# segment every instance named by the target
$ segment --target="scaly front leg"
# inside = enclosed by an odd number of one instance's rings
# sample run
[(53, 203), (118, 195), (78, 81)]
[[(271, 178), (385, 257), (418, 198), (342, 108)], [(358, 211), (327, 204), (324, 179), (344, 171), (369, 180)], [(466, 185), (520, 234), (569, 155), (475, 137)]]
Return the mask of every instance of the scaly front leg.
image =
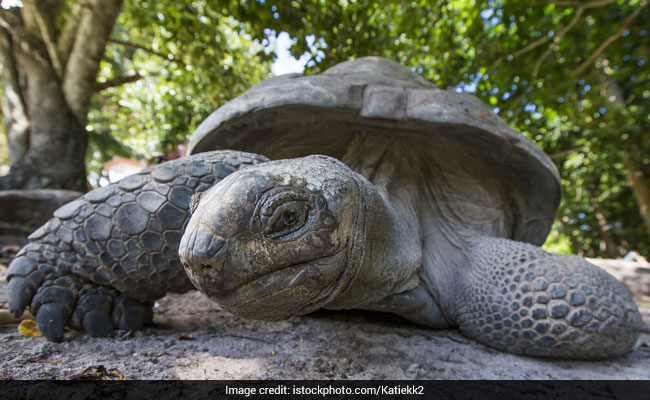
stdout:
[(53, 218), (29, 237), (30, 243), (23, 248), (10, 265), (7, 276), (9, 284), (9, 307), (12, 314), (18, 318), (28, 305), (36, 318), (40, 329), (49, 341), (62, 342), (65, 325), (85, 329), (93, 336), (110, 336), (114, 329), (140, 329), (143, 323), (150, 321), (152, 302), (168, 292), (183, 293), (193, 288), (178, 258), (177, 252), (182, 234), (189, 217), (189, 206), (192, 195), (204, 191), (229, 174), (241, 168), (267, 161), (265, 157), (253, 154), (233, 151), (215, 151), (178, 159), (143, 171), (110, 185), (96, 189), (57, 210)]
[(574, 359), (603, 359), (622, 355), (633, 347), (640, 333), (642, 319), (634, 300), (626, 287), (604, 271), (580, 257), (548, 253), (536, 246), (504, 239), (482, 237), (476, 240), (469, 253), (469, 265), (458, 274), (459, 286), (455, 301), (455, 319), (463, 333), (491, 347), (517, 354)]

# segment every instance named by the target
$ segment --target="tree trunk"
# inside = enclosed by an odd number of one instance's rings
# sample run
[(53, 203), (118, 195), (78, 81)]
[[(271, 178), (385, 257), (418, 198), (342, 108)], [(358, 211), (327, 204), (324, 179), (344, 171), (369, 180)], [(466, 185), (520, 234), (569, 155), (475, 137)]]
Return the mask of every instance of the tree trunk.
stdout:
[[(600, 250), (606, 253), (609, 258), (615, 258), (618, 256), (616, 246), (616, 242), (610, 228), (606, 218), (596, 198), (592, 195), (590, 199), (597, 220), (600, 228), (603, 239), (600, 243)], [(595, 187), (591, 190), (595, 192)]]
[[(6, 79), (12, 77), (10, 73), (5, 72), (5, 100), (13, 95), (21, 100), (10, 102), (16, 107), (3, 108), (8, 134), (10, 154), (12, 162), (10, 174), (0, 178), (0, 190), (13, 189), (58, 188), (86, 192), (85, 151), (88, 140), (84, 128), (77, 120), (65, 100), (61, 83), (52, 65), (46, 61), (46, 53), (39, 42), (32, 40), (29, 44), (29, 51), (12, 51), (4, 55), (5, 71), (20, 66), (26, 75), (26, 83), (17, 94), (11, 89), (21, 86), (14, 81)], [(24, 101), (26, 113), (16, 111)], [(21, 118), (11, 118), (7, 113), (20, 114)], [(25, 124), (22, 118), (29, 118)]]
[(579, 242), (568, 225), (566, 223), (561, 215), (557, 215), (556, 219), (560, 222), (565, 235), (569, 238), (575, 251), (578, 255), (583, 256), (584, 252)]
[[(59, 188), (85, 192), (86, 188), (85, 154), (88, 140), (85, 125), (92, 95), (98, 90), (96, 77), (108, 38), (120, 9), (122, 0), (88, 0), (83, 3), (73, 4), (67, 15), (60, 16), (64, 0), (24, 0), (21, 9), (0, 10), (0, 60), (4, 73), (3, 110), (8, 136), (11, 169), (8, 175), (0, 178), (0, 190), (11, 189)], [(57, 19), (65, 22), (61, 30), (57, 29)]]
[[(627, 155), (626, 169), (628, 180), (633, 193), (638, 205), (640, 214), (644, 222), (647, 234), (650, 238), (650, 172), (641, 165), (633, 153), (628, 150)], [(602, 74), (602, 78), (604, 82), (604, 94), (610, 101), (625, 106), (625, 98), (619, 85), (611, 75)]]
[(33, 43), (31, 52), (21, 52), (16, 59), (25, 70), (27, 77), (26, 87), (22, 93), (29, 115), (28, 148), (19, 158), (15, 157), (9, 175), (0, 178), (0, 189), (20, 188), (24, 189), (47, 188), (59, 188), (86, 192), (85, 153), (87, 138), (84, 127), (80, 125), (65, 101), (61, 84), (52, 65), (44, 62), (43, 56), (44, 52), (37, 50), (37, 43)]
[(645, 170), (639, 166), (630, 158), (627, 163), (627, 174), (629, 182), (639, 207), (641, 216), (644, 222), (648, 234), (650, 237), (650, 174)]
[[(0, 178), (0, 189), (5, 190), (15, 188), (25, 189), (48, 188), (68, 189), (83, 192), (87, 191), (85, 163), (85, 155), (87, 140), (85, 129), (81, 126), (67, 106), (54, 110), (50, 109), (45, 112), (34, 115), (31, 119), (31, 128), (29, 134), (29, 148), (25, 155), (12, 164), (10, 173), (6, 176)], [(28, 103), (29, 109), (47, 109), (42, 100), (32, 99)]]
[(13, 165), (24, 156), (28, 149), (29, 131), (29, 120), (24, 102), (21, 95), (20, 80), (19, 73), (16, 68), (14, 57), (15, 52), (11, 35), (4, 29), (0, 27), (0, 62), (3, 66), (3, 75), (4, 87), (2, 99), (2, 106), (5, 119), (5, 123), (9, 148), (8, 151), (10, 162)]

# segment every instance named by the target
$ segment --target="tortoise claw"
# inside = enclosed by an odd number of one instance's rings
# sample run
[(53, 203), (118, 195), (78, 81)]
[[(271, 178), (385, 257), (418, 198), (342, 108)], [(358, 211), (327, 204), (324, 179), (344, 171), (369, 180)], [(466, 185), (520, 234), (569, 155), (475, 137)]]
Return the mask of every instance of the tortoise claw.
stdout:
[(58, 343), (63, 341), (64, 337), (64, 330), (68, 316), (68, 312), (65, 306), (57, 303), (47, 303), (40, 306), (36, 317), (38, 326), (41, 333), (46, 337), (48, 341), (56, 342)]
[(111, 337), (113, 334), (113, 326), (109, 313), (102, 309), (93, 309), (84, 314), (82, 324), (83, 328), (93, 337)]
[(151, 316), (151, 303), (143, 303), (130, 298), (122, 294), (115, 300), (113, 311), (113, 319), (118, 326), (118, 330), (141, 330), (146, 322), (150, 322)]
[(23, 313), (25, 309), (29, 304), (34, 294), (34, 289), (28, 280), (22, 277), (16, 276), (9, 281), (8, 288), (8, 304), (10, 312), (14, 317), (19, 318)]
[(113, 290), (108, 288), (88, 286), (78, 299), (73, 315), (73, 326), (79, 326), (88, 332), (91, 337), (108, 337), (112, 336), (114, 328), (110, 313), (112, 305), (117, 293)]
[(136, 310), (127, 310), (120, 319), (118, 330), (141, 330), (144, 323), (143, 312)]

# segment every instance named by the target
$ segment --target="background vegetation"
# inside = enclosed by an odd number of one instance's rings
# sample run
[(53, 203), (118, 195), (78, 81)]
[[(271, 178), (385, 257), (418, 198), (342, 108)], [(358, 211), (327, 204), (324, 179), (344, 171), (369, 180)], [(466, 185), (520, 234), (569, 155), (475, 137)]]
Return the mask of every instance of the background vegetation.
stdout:
[[(93, 89), (83, 113), (75, 112), (87, 137), (86, 164), (91, 184), (96, 184), (101, 165), (115, 155), (151, 159), (184, 143), (198, 123), (216, 108), (270, 74), (272, 55), (266, 46), (275, 34), (285, 30), (294, 40), (291, 51), (295, 57), (309, 57), (305, 73), (317, 73), (343, 60), (368, 55), (384, 56), (408, 66), (443, 88), (472, 93), (493, 107), (493, 111), (549, 153), (562, 175), (565, 195), (546, 247), (552, 250), (591, 256), (619, 257), (633, 250), (649, 256), (650, 218), (650, 10), (647, 0), (535, 0), (439, 1), (335, 0), (271, 1), (109, 0), (100, 1), (24, 0), (24, 6), (0, 11), (0, 32), (14, 49), (2, 60), (4, 81), (3, 111), (9, 137), (3, 162), (20, 167), (21, 155), (14, 150), (11, 133), (16, 131), (12, 93), (24, 93), (30, 81), (24, 41), (33, 42), (44, 62), (58, 72), (53, 74), (64, 89), (74, 58), (52, 50), (48, 43), (63, 44), (70, 20), (81, 26), (80, 13), (111, 3), (118, 8), (104, 40), (95, 74), (91, 74)], [(80, 44), (99, 40), (98, 36), (71, 29)], [(36, 104), (25, 107), (26, 121)], [(66, 186), (65, 182), (45, 185), (40, 186)], [(4, 186), (22, 186), (14, 180)], [(47, 14), (38, 10), (56, 10)]]

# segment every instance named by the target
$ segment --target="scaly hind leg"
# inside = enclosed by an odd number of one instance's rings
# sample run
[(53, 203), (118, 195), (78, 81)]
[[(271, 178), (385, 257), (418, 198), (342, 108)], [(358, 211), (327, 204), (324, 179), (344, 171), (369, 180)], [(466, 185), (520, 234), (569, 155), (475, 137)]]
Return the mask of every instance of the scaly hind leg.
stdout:
[(451, 306), (456, 322), (463, 333), (489, 346), (512, 353), (555, 358), (582, 359), (604, 359), (622, 355), (633, 347), (639, 335), (642, 323), (641, 316), (633, 299), (626, 287), (604, 271), (577, 256), (567, 256), (548, 253), (536, 246), (510, 240), (484, 237), (477, 240), (469, 252), (469, 265), (459, 273), (457, 294)]

